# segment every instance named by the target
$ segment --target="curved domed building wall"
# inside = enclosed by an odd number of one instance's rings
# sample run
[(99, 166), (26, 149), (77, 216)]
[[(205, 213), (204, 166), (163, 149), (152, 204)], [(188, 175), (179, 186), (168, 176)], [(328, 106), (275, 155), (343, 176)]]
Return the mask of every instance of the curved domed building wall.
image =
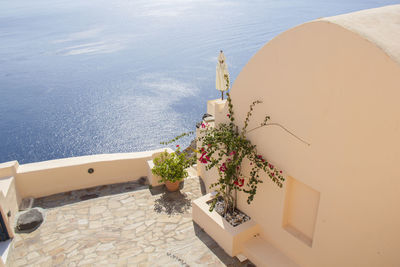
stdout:
[(303, 143), (277, 126), (263, 127), (248, 134), (249, 139), (257, 146), (259, 152), (284, 172), (287, 179), (284, 188), (279, 189), (264, 175), (266, 182), (260, 185), (253, 204), (247, 205), (245, 196), (240, 195), (239, 208), (249, 214), (263, 229), (262, 236), (289, 257), (302, 266), (400, 266), (400, 256), (398, 252), (400, 245), (400, 214), (398, 206), (400, 202), (400, 31), (400, 6), (390, 6), (315, 21), (301, 25), (285, 32), (268, 43), (249, 61), (235, 81), (231, 93), (237, 123), (242, 126), (250, 104), (255, 100), (263, 101), (255, 110), (249, 129), (258, 126), (265, 114), (271, 115), (271, 122), (279, 123), (311, 145)]

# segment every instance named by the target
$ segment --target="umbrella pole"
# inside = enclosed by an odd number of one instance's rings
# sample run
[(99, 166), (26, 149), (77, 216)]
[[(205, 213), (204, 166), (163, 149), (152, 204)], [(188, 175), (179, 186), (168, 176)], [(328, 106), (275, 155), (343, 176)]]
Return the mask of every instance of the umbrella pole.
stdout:
[(224, 96), (223, 91), (221, 91), (222, 97), (222, 101), (224, 99), (223, 96)]

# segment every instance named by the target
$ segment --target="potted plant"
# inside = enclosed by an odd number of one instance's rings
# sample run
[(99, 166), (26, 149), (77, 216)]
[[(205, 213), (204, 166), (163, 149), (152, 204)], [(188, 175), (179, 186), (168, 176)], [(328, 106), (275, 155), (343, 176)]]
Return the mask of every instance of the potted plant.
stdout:
[(168, 153), (166, 150), (153, 160), (154, 162), (154, 166), (152, 170), (152, 173), (161, 177), (160, 182), (165, 182), (167, 190), (171, 192), (179, 190), (179, 185), (182, 180), (188, 176), (188, 172), (185, 170), (190, 166), (190, 162), (186, 158), (185, 153), (181, 153), (178, 145), (177, 150), (172, 153)]

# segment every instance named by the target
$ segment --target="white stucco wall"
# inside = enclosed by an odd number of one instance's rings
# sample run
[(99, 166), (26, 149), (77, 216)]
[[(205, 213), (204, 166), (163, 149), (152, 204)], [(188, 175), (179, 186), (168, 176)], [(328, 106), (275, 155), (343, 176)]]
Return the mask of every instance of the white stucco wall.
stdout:
[[(76, 157), (53, 160), (19, 165), (17, 161), (8, 162), (0, 164), (0, 177), (12, 176), (15, 178), (16, 190), (16, 198), (18, 205), (23, 198), (30, 197), (36, 198), (58, 193), (101, 185), (125, 182), (135, 180), (148, 174), (148, 166), (147, 161), (151, 159), (155, 155), (166, 149), (159, 149), (150, 151), (127, 153), (106, 154)], [(94, 168), (93, 174), (88, 173), (88, 168)], [(172, 149), (166, 148), (170, 152)]]
[(0, 180), (0, 207), (2, 216), (7, 228), (10, 237), (12, 238), (14, 234), (13, 224), (16, 215), (18, 211), (18, 203), (17, 198), (18, 196), (16, 190), (15, 181), (15, 177), (5, 177)]
[[(164, 151), (164, 149), (150, 151), (129, 153), (106, 154), (69, 158), (20, 165), (17, 171), (16, 179), (17, 189), (21, 197), (40, 197), (62, 192), (74, 190), (101, 185), (125, 182), (135, 180), (148, 174), (148, 168), (147, 161), (151, 159), (153, 154)], [(87, 173), (89, 168), (93, 168), (95, 171), (91, 174)]]
[[(278, 36), (263, 47), (245, 66), (234, 83), (231, 94), (237, 121), (241, 127), (251, 102), (258, 99), (264, 102), (256, 108), (249, 127), (257, 126), (266, 114), (270, 115), (273, 122), (278, 122), (312, 145), (305, 145), (278, 127), (272, 126), (260, 129), (249, 134), (249, 138), (257, 147), (260, 153), (282, 170), (286, 176), (290, 176), (320, 194), (313, 239), (311, 247), (283, 228), (286, 188), (280, 189), (265, 177), (266, 182), (259, 186), (259, 191), (252, 205), (248, 206), (240, 195), (239, 207), (258, 222), (263, 229), (262, 236), (301, 266), (400, 266), (400, 256), (398, 250), (400, 243), (400, 216), (397, 205), (400, 201), (399, 161), (400, 157), (400, 67), (396, 58), (397, 50), (387, 54), (385, 43), (375, 44), (372, 37), (349, 29), (338, 22), (323, 19), (298, 26)], [(362, 18), (366, 21), (385, 16), (384, 10)], [(400, 31), (395, 31), (389, 39), (398, 38), (398, 49), (400, 50)], [(390, 24), (390, 29), (396, 28), (390, 19), (380, 25)], [(361, 18), (351, 14), (352, 20)], [(400, 18), (400, 8), (396, 7), (397, 13)], [(203, 174), (203, 178), (210, 179), (207, 174)]]

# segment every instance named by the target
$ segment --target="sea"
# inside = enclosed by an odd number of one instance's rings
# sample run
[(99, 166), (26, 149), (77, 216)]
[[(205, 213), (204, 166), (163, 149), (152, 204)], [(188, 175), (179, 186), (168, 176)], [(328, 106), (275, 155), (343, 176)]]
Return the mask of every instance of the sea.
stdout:
[[(179, 134), (195, 130), (195, 125), (206, 111), (206, 101), (220, 97), (220, 93), (215, 88), (215, 70), (219, 51), (223, 50), (226, 56), (232, 83), (252, 56), (271, 39), (290, 28), (314, 19), (365, 9), (400, 3), (392, 0), (242, 0), (15, 0), (2, 0), (0, 4), (0, 163), (15, 160), (26, 163), (69, 157), (106, 153), (132, 152), (150, 150), (165, 147), (159, 143), (168, 140)], [(191, 137), (187, 137), (173, 145), (187, 146)]]

